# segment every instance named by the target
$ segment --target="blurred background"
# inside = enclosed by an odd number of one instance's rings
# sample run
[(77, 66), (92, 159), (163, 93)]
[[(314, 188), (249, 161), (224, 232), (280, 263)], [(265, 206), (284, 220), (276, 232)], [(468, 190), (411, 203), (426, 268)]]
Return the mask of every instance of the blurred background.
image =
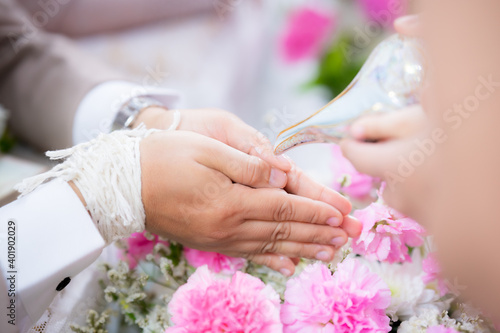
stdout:
[[(273, 142), (280, 131), (317, 110), (342, 91), (353, 78), (374, 46), (392, 32), (392, 23), (395, 18), (409, 11), (409, 0), (274, 0), (270, 1), (250, 0), (168, 0), (161, 1), (72, 0), (56, 11), (52, 8), (42, 8), (36, 1), (23, 0), (23, 4), (34, 16), (41, 11), (51, 15), (44, 29), (69, 36), (83, 49), (126, 74), (137, 83), (178, 90), (182, 97), (179, 108), (193, 108), (216, 107), (231, 111), (266, 135)], [(328, 171), (331, 165), (331, 146), (317, 144), (296, 148), (288, 154), (316, 180), (329, 185), (332, 181)], [(3, 134), (0, 146), (2, 151), (36, 160), (42, 154), (27, 152), (7, 131)], [(0, 161), (0, 175), (5, 178), (7, 168)], [(0, 110), (0, 132), (3, 128), (4, 112)]]

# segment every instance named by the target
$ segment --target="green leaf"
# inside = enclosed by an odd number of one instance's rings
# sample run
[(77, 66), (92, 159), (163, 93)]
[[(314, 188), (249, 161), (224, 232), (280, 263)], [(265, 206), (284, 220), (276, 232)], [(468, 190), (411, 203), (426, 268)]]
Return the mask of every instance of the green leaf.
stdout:
[(14, 147), (16, 143), (16, 139), (14, 137), (7, 128), (0, 138), (0, 152), (1, 152), (5, 153), (9, 151)]
[(326, 87), (330, 92), (332, 98), (341, 93), (349, 84), (354, 78), (359, 71), (367, 57), (366, 50), (357, 48), (351, 35), (342, 35), (337, 41), (325, 54), (321, 59), (316, 79), (311, 83), (314, 85), (318, 85)]
[(171, 260), (174, 266), (177, 266), (180, 262), (182, 256), (183, 250), (183, 245), (175, 242), (170, 242), (170, 255), (167, 256), (167, 258)]

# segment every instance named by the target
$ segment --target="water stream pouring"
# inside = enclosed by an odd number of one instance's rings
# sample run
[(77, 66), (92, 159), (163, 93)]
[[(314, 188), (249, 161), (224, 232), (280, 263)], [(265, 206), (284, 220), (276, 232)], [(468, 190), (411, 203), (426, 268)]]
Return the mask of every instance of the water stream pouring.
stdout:
[(369, 113), (394, 111), (404, 107), (419, 103), (421, 87), (424, 80), (425, 59), (422, 45), (418, 39), (411, 38), (396, 34), (381, 42), (373, 51), (357, 75), (344, 91), (325, 106), (307, 118), (283, 130), (278, 136), (275, 147), (275, 154), (281, 154), (290, 149), (297, 146), (310, 143), (337, 143), (348, 134), (350, 124), (358, 118)]

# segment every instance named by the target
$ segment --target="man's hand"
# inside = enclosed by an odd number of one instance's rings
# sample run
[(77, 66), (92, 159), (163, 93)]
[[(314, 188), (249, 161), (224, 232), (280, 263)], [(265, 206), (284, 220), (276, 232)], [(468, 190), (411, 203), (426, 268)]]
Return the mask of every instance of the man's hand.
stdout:
[[(286, 182), (284, 176), (279, 184), (269, 184), (273, 167), (259, 158), (249, 155), (211, 138), (187, 131), (155, 133), (141, 142), (142, 196), (146, 214), (146, 229), (199, 250), (219, 252), (232, 256), (245, 257), (257, 263), (266, 265), (287, 275), (294, 272), (293, 257), (313, 258), (326, 261), (331, 260), (336, 249), (347, 241), (347, 237), (359, 232), (356, 221), (343, 216), (350, 211), (350, 205), (346, 199), (337, 194), (326, 191), (319, 187), (300, 187), (301, 174), (295, 174), (297, 178), (288, 184), (299, 194), (325, 200), (323, 202), (287, 193), (281, 189), (271, 187), (284, 187)], [(347, 231), (338, 227), (344, 222), (351, 226)]]
[[(315, 182), (307, 176), (289, 160), (282, 156), (275, 156), (270, 142), (264, 135), (245, 123), (232, 113), (223, 110), (207, 108), (209, 109), (187, 109), (181, 110), (181, 119), (178, 129), (195, 132), (210, 137), (244, 153), (261, 158), (273, 167), (286, 172), (285, 190), (289, 193), (321, 201), (339, 209), (346, 216), (351, 210), (351, 205), (343, 196), (331, 189)], [(141, 113), (135, 124), (143, 123), (150, 128), (166, 129), (173, 123), (173, 113), (161, 108), (148, 108)], [(357, 235), (361, 229), (359, 222), (351, 217), (346, 217), (342, 226), (347, 232), (350, 237)], [(243, 184), (258, 187), (250, 184)]]

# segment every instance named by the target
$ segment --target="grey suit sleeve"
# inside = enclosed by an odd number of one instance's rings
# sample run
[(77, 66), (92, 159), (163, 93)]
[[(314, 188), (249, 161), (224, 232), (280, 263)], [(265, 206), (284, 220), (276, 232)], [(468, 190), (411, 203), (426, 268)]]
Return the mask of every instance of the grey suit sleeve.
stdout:
[(96, 60), (80, 51), (65, 38), (47, 33), (37, 28), (42, 22), (34, 16), (28, 16), (15, 0), (0, 0), (0, 103), (11, 111), (10, 125), (19, 138), (41, 149), (54, 149), (72, 146), (72, 132), (74, 115), (83, 96), (96, 85), (104, 81), (123, 78)]
[(42, 19), (45, 15), (50, 18), (44, 26), (44, 30), (57, 32), (72, 36), (80, 36), (127, 28), (157, 21), (172, 17), (202, 12), (211, 12), (216, 15), (218, 10), (224, 10), (224, 5), (230, 10), (231, 6), (224, 1), (218, 6), (214, 0), (86, 0), (45, 0), (41, 1), (27, 0), (16, 0), (23, 5), (32, 16), (39, 15)]

